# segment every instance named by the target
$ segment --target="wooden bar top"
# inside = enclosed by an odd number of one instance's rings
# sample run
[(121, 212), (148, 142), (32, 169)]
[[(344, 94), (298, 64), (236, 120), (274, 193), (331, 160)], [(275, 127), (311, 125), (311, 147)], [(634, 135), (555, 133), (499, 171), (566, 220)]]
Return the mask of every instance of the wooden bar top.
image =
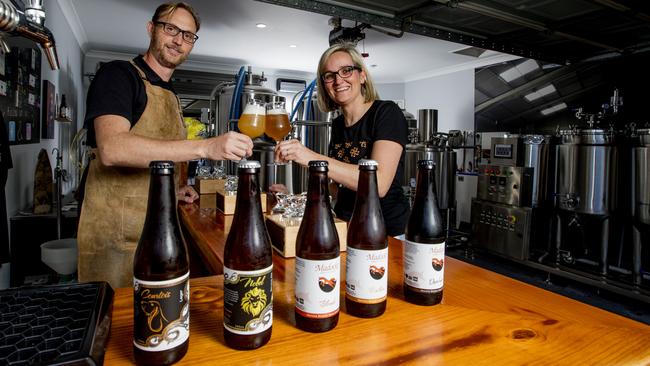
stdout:
[[(179, 364), (262, 365), (331, 365), (335, 364), (368, 365), (417, 364), (430, 365), (516, 365), (527, 364), (550, 365), (633, 365), (650, 364), (650, 327), (637, 322), (451, 258), (446, 257), (444, 296), (441, 304), (429, 307), (413, 305), (403, 300), (401, 242), (389, 237), (389, 295), (386, 313), (376, 319), (360, 319), (345, 313), (343, 286), (339, 325), (331, 331), (317, 334), (307, 333), (296, 328), (293, 309), (294, 287), (294, 260), (274, 255), (274, 320), (272, 337), (268, 344), (254, 351), (235, 351), (225, 345), (223, 337), (223, 276), (213, 276), (191, 280), (191, 327), (189, 351)], [(116, 290), (111, 334), (105, 359), (107, 365), (132, 364), (132, 288), (121, 288)], [(201, 210), (195, 205), (185, 205), (180, 209), (182, 223), (191, 225), (192, 220), (203, 222), (212, 214), (213, 226), (205, 229), (204, 241), (195, 241), (203, 252), (212, 252), (213, 258), (222, 258), (225, 237), (211, 235), (219, 230), (218, 213)]]

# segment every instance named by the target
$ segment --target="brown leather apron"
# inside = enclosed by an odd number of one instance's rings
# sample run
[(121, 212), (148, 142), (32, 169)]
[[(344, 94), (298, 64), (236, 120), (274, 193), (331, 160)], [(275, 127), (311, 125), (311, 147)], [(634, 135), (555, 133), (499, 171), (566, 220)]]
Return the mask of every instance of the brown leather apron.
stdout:
[[(78, 282), (97, 281), (108, 281), (113, 288), (133, 286), (133, 256), (142, 231), (146, 212), (150, 176), (148, 168), (107, 167), (102, 165), (97, 158), (90, 162), (85, 195), (82, 207), (78, 231)], [(174, 93), (161, 87), (152, 85), (147, 79), (143, 71), (132, 62), (146, 86), (147, 103), (143, 114), (129, 132), (135, 135), (162, 140), (174, 140), (185, 139), (186, 131), (182, 121), (180, 102)]]

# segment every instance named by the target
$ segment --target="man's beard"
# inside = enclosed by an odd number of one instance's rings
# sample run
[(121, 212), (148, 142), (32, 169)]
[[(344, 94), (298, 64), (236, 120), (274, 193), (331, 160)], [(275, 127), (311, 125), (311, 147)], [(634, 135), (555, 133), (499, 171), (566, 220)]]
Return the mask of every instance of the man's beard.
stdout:
[(161, 65), (165, 67), (174, 69), (185, 61), (188, 56), (180, 51), (179, 58), (174, 60), (169, 58), (165, 50), (165, 44), (160, 41), (159, 38), (154, 36), (152, 43), (152, 53), (155, 58)]

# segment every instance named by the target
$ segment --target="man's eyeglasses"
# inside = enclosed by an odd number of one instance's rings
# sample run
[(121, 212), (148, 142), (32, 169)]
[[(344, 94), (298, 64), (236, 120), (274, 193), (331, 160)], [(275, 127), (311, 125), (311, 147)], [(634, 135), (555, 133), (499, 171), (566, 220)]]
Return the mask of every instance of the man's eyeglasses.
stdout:
[(189, 31), (182, 30), (176, 26), (172, 24), (164, 22), (159, 21), (155, 21), (154, 24), (163, 26), (163, 31), (167, 34), (171, 36), (175, 36), (182, 32), (182, 37), (184, 41), (188, 43), (193, 44), (197, 41), (199, 37), (195, 34)]
[(357, 66), (343, 66), (338, 71), (334, 72), (329, 71), (322, 74), (321, 78), (322, 78), (323, 82), (327, 83), (331, 83), (335, 81), (337, 73), (341, 78), (347, 79), (353, 74), (354, 70), (361, 71), (361, 68)]

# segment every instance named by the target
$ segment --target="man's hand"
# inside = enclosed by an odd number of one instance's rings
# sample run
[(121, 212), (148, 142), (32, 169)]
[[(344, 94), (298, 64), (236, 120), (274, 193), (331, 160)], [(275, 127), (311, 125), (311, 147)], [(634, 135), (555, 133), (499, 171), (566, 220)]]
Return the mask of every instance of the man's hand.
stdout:
[(178, 190), (177, 195), (178, 200), (183, 202), (190, 203), (194, 202), (195, 200), (199, 198), (198, 194), (192, 186), (186, 185)]
[(206, 157), (213, 160), (231, 160), (238, 161), (252, 155), (253, 143), (250, 137), (240, 133), (231, 131), (222, 135), (206, 140), (207, 146)]

